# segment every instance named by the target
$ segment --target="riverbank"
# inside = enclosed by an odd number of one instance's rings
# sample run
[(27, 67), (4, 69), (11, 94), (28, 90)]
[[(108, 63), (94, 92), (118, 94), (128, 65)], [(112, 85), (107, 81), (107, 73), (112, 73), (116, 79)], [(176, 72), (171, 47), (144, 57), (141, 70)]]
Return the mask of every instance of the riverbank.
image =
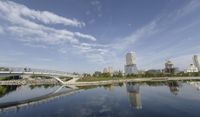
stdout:
[[(119, 79), (106, 80), (92, 81), (88, 81), (90, 82), (84, 81), (85, 82), (81, 81), (77, 81), (73, 83), (65, 84), (68, 85), (83, 86), (87, 86), (104, 85), (116, 83), (120, 83), (133, 82), (147, 82), (164, 81), (174, 81), (191, 80), (200, 80), (200, 77), (159, 77), (155, 78), (155, 77), (153, 78), (133, 78), (127, 79), (129, 78)], [(54, 79), (44, 79), (28, 80), (21, 79), (19, 80), (12, 80), (0, 81), (0, 85), (34, 85), (51, 84), (59, 84), (59, 82)]]
[(200, 77), (159, 77), (157, 78), (137, 78), (127, 79), (129, 78), (123, 79), (116, 79), (112, 80), (100, 81), (82, 82), (84, 81), (79, 82), (81, 81), (75, 83), (74, 85), (79, 86), (88, 86), (103, 85), (118, 83), (122, 83), (133, 82), (151, 82), (166, 81), (178, 81), (193, 80), (200, 80)]

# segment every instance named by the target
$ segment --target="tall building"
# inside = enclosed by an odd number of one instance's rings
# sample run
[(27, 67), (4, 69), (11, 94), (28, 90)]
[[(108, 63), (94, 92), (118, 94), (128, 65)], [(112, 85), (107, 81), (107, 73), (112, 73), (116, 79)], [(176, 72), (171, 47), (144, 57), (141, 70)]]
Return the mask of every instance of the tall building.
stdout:
[(187, 73), (191, 73), (198, 72), (198, 68), (193, 64), (190, 64), (186, 70), (184, 71)]
[(134, 52), (129, 52), (131, 53), (127, 53), (126, 56), (126, 65), (129, 65), (136, 64), (136, 56)]
[(200, 71), (200, 56), (198, 55), (194, 55), (193, 58), (193, 62), (196, 67), (197, 67), (198, 71)]
[(126, 60), (125, 71), (125, 75), (132, 74), (137, 74), (138, 72), (138, 70), (136, 64), (136, 56), (134, 52), (129, 52), (131, 53), (127, 53), (126, 56)]
[(164, 68), (165, 73), (174, 73), (175, 72), (175, 68), (173, 63), (169, 60), (167, 60), (165, 64), (165, 70)]

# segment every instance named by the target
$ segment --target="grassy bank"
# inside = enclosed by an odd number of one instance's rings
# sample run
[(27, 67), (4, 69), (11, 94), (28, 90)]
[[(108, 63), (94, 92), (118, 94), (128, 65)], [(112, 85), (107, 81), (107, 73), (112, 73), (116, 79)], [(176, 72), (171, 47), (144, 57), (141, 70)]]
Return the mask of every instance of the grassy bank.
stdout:
[(80, 79), (79, 78), (78, 82), (88, 82), (101, 81), (115, 80), (129, 79), (136, 79), (133, 77), (128, 77), (130, 78), (122, 77), (85, 77)]
[(9, 80), (9, 77), (0, 77), (0, 81)]
[(150, 78), (156, 79), (154, 80), (161, 79), (161, 81), (163, 77), (163, 79), (168, 78), (177, 78), (181, 79), (182, 78), (184, 79), (186, 77), (200, 77), (200, 72), (192, 73), (186, 73), (182, 72), (176, 73), (154, 73), (148, 72), (136, 74), (131, 74), (124, 76), (119, 71), (119, 73), (112, 76), (110, 73), (106, 73), (96, 72), (92, 75), (88, 74), (83, 74), (83, 78), (82, 78), (77, 81), (82, 82), (89, 82), (102, 81), (117, 80), (121, 80), (138, 79), (152, 79)]
[[(80, 79), (79, 78), (78, 82), (89, 82), (102, 81), (117, 80), (115, 81), (120, 80), (128, 80), (141, 79), (139, 80), (145, 79), (143, 80), (147, 79), (146, 80), (152, 79), (152, 81), (163, 80), (161, 79), (166, 80), (166, 78), (170, 79), (171, 78), (171, 81), (173, 79), (177, 79), (182, 80), (180, 79), (190, 78), (190, 77), (114, 77), (116, 78), (112, 77), (86, 77), (88, 78), (85, 77)], [(200, 78), (200, 77), (196, 77), (192, 76), (191, 79)]]

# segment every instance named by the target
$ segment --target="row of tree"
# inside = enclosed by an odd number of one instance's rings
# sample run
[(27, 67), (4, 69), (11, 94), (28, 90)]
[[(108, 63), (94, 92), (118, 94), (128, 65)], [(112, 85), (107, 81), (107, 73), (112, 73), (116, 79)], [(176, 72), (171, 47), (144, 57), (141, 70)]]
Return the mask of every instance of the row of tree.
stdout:
[(91, 75), (91, 74), (84, 73), (83, 76), (83, 77), (87, 78), (91, 77), (89, 78), (93, 77), (97, 78), (99, 77), (103, 78), (102, 77), (106, 78), (107, 77), (117, 77), (121, 78), (119, 77), (123, 78), (121, 77), (136, 78), (144, 78), (148, 77), (146, 78), (151, 77), (195, 77), (200, 76), (200, 72), (188, 73), (181, 72), (177, 73), (170, 73), (154, 72), (148, 72), (148, 71), (143, 73), (133, 74), (129, 74), (124, 76), (122, 72), (120, 72), (113, 74), (108, 73), (104, 73), (97, 71), (95, 72)]
[(128, 77), (138, 77), (136, 78), (142, 77), (140, 78), (145, 77), (196, 77), (200, 76), (200, 72), (186, 73), (182, 72), (176, 73), (154, 73), (146, 72), (142, 74), (132, 74), (125, 76)]
[(103, 73), (99, 71), (94, 72), (91, 76), (91, 74), (85, 73), (84, 72), (83, 77), (102, 77), (100, 78), (105, 77), (103, 78), (110, 77), (123, 77), (123, 73), (121, 72), (120, 71), (112, 74), (110, 73)]

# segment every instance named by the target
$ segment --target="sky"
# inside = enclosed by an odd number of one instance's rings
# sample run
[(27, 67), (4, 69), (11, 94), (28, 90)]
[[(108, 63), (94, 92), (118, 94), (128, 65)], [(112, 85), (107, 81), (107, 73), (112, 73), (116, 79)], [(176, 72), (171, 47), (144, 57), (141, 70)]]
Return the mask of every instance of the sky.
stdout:
[(111, 66), (116, 70), (123, 70), (125, 63), (125, 54), (133, 50), (136, 54), (136, 61), (138, 69), (144, 70), (151, 69), (159, 69), (164, 68), (164, 64), (166, 60), (171, 60), (175, 65), (181, 69), (185, 69), (192, 61), (192, 56), (196, 54), (200, 54), (200, 0), (114, 0), (0, 0), (0, 66), (19, 67), (25, 67), (73, 72), (86, 72), (101, 71), (105, 67)]

